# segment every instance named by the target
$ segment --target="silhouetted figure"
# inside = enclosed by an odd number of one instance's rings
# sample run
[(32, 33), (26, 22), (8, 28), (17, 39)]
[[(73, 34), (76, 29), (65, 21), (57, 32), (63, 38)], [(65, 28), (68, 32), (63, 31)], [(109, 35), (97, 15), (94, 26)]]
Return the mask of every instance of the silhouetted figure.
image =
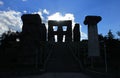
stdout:
[(75, 24), (75, 26), (73, 30), (73, 41), (76, 42), (80, 41), (80, 31), (79, 24)]

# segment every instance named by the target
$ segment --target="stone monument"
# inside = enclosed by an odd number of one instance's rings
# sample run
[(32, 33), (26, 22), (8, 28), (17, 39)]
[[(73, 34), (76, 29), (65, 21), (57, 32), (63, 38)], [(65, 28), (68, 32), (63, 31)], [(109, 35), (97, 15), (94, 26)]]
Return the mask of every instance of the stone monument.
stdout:
[(32, 41), (36, 41), (37, 42), (42, 41), (46, 41), (46, 29), (45, 24), (43, 24), (39, 15), (40, 14), (24, 14), (24, 16), (23, 14), (21, 18), (23, 22), (22, 33), (22, 35), (25, 37), (23, 37), (25, 41), (27, 39), (28, 42), (29, 40)]
[[(54, 36), (57, 35), (57, 41), (59, 42), (63, 42), (63, 35), (65, 35), (65, 42), (70, 41), (72, 41), (72, 21), (71, 20), (61, 21), (49, 20), (48, 23), (48, 41), (55, 41), (55, 40)], [(53, 27), (56, 26), (58, 27), (58, 30), (56, 31), (53, 30)], [(67, 30), (65, 31), (63, 31), (63, 26), (67, 26)]]
[(75, 24), (75, 26), (73, 30), (73, 41), (76, 42), (80, 41), (80, 30), (79, 26), (80, 28), (79, 24)]
[(97, 23), (100, 21), (101, 21), (101, 17), (99, 16), (86, 16), (85, 19), (84, 24), (87, 25), (88, 25), (88, 56), (100, 56), (99, 46), (98, 35)]

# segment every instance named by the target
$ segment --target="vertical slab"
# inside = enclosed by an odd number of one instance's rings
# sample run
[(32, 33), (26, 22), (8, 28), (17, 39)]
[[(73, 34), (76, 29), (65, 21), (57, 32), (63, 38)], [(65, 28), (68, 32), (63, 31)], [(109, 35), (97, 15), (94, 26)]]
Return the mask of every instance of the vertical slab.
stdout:
[(39, 41), (47, 41), (47, 36), (46, 38), (47, 34), (47, 30), (46, 27), (44, 23), (43, 22), (40, 28), (42, 29), (40, 29), (41, 33), (41, 40)]
[(99, 16), (86, 16), (84, 23), (86, 25), (88, 25), (88, 56), (100, 56), (99, 44), (98, 37), (98, 33), (97, 24), (100, 20), (101, 22), (101, 17)]
[(55, 41), (54, 36), (54, 31), (53, 33), (54, 29), (53, 31), (53, 25), (51, 21), (48, 21), (48, 26), (49, 24), (48, 29), (48, 41), (54, 42)]
[[(23, 37), (25, 41), (26, 43), (26, 41), (30, 41), (31, 43), (31, 40), (36, 42), (36, 43), (40, 41), (41, 41), (42, 35), (40, 34), (44, 34), (40, 31), (44, 29), (42, 28), (46, 28), (42, 26), (42, 22), (41, 17), (37, 14), (24, 14), (24, 16), (23, 14), (21, 18), (23, 22), (22, 32), (22, 36), (23, 35), (25, 36)], [(46, 35), (45, 33), (44, 35)]]
[(62, 42), (63, 40), (63, 31), (62, 26), (58, 26), (58, 32), (57, 30), (58, 35), (57, 33), (58, 37), (57, 40), (59, 41), (57, 42)]
[(80, 28), (79, 24), (75, 24), (75, 26), (73, 30), (73, 41), (75, 42), (79, 42), (80, 40), (80, 30), (79, 26)]

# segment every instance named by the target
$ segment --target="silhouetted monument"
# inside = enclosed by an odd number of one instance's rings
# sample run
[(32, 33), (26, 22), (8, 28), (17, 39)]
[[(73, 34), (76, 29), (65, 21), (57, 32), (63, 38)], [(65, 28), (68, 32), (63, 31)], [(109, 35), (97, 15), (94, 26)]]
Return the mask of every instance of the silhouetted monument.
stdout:
[(46, 29), (45, 24), (43, 24), (41, 19), (39, 15), (40, 14), (23, 14), (21, 18), (23, 22), (22, 30), (21, 39), (20, 39), (22, 44), (21, 55), (22, 53), (21, 57), (23, 60), (23, 64), (24, 64), (31, 67), (32, 69), (32, 67), (37, 69), (39, 65), (40, 67), (42, 63), (42, 59), (40, 58), (43, 58), (43, 51), (42, 53), (43, 49), (43, 45), (45, 44), (41, 43), (46, 41)]
[(40, 27), (41, 34), (40, 41), (46, 41), (47, 39), (47, 31), (46, 27), (44, 23), (42, 23), (42, 25)]
[(27, 41), (30, 40), (37, 42), (42, 41), (46, 41), (46, 28), (44, 23), (43, 25), (40, 17), (38, 14), (25, 14), (21, 17), (23, 22), (22, 33), (24, 36), (25, 39), (26, 37)]
[[(80, 60), (76, 60), (79, 56), (80, 55), (76, 56), (76, 52), (78, 54), (80, 54), (81, 48), (80, 43), (81, 45), (80, 40), (81, 36), (80, 35), (80, 28), (79, 24), (76, 23), (74, 28), (72, 30), (72, 21), (70, 20), (57, 21), (55, 20), (48, 20), (48, 34), (47, 31), (45, 24), (43, 24), (41, 19), (39, 15), (37, 14), (25, 14), (21, 17), (23, 22), (23, 23), (21, 41), (23, 46), (22, 50), (23, 56), (25, 61), (23, 62), (26, 64), (31, 65), (37, 69), (40, 65), (41, 68), (43, 68), (48, 71), (80, 71), (81, 67), (82, 69), (82, 63), (81, 65)], [(91, 56), (99, 56), (99, 50), (97, 28), (97, 24), (101, 19), (100, 17), (96, 16), (87, 16), (84, 22), (85, 25), (89, 24), (88, 25), (88, 36), (89, 40), (88, 45), (88, 55)], [(57, 42), (59, 43), (55, 43), (55, 39), (57, 39)], [(56, 36), (58, 37), (55, 38), (55, 35)], [(65, 43), (62, 42), (65, 41)], [(47, 36), (49, 37), (46, 37)], [(75, 43), (76, 42), (78, 43)], [(83, 46), (82, 47), (83, 49)], [(61, 59), (62, 58), (64, 59)]]
[(87, 25), (88, 25), (88, 56), (100, 56), (99, 46), (98, 37), (98, 33), (97, 24), (100, 20), (101, 22), (101, 17), (99, 16), (86, 16), (85, 19), (84, 24)]
[(73, 30), (73, 41), (76, 42), (80, 41), (80, 28), (79, 24), (75, 24), (75, 26)]
[[(72, 41), (72, 21), (69, 20), (65, 21), (61, 21), (49, 20), (48, 23), (48, 41), (52, 41), (50, 40), (54, 41), (55, 41), (55, 40), (54, 36), (57, 35), (57, 40), (58, 42), (62, 42), (63, 40), (63, 35), (65, 35), (65, 42), (70, 41)], [(57, 31), (54, 31), (53, 27), (56, 26), (58, 28)], [(67, 27), (66, 31), (63, 31), (63, 26), (66, 26)]]

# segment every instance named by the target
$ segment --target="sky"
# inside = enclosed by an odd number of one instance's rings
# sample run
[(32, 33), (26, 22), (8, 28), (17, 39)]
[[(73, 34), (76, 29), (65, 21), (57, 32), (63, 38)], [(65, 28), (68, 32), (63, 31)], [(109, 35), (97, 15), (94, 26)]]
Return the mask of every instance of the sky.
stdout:
[(117, 37), (116, 31), (120, 31), (120, 7), (119, 9), (120, 4), (120, 0), (0, 0), (0, 34), (2, 34), (4, 32), (9, 30), (9, 29), (17, 31), (21, 31), (22, 25), (21, 16), (24, 14), (38, 14), (41, 16), (42, 20), (42, 22), (46, 24), (47, 27), (47, 21), (50, 20), (72, 20), (73, 25), (73, 27), (75, 23), (79, 23), (80, 25), (80, 27), (82, 39), (86, 39), (87, 37), (87, 26), (83, 23), (85, 19), (85, 17), (89, 15), (100, 16), (102, 17), (102, 19), (98, 24), (98, 33), (103, 35), (103, 36), (107, 35), (108, 32), (111, 28), (111, 30), (116, 37)]

